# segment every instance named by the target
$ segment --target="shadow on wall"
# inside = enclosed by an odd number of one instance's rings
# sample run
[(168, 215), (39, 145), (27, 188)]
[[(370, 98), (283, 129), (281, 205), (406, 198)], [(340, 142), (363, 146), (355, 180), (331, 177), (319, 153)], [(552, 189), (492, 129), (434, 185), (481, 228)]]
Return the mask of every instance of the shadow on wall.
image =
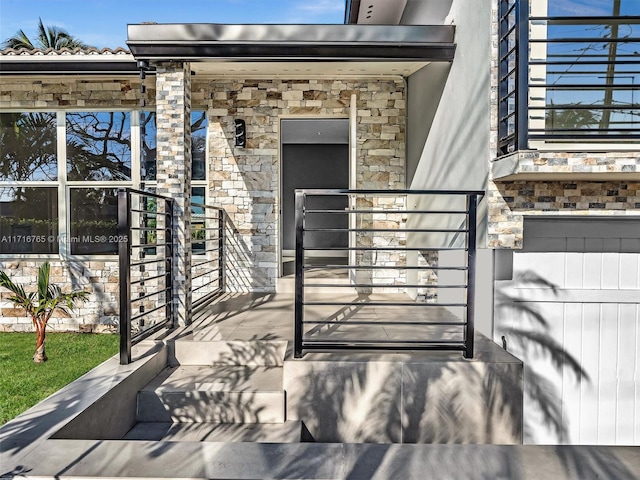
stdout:
[(532, 412), (525, 412), (524, 421), (524, 443), (536, 443), (536, 426), (533, 422), (536, 417), (532, 413), (537, 412), (547, 428), (556, 434), (558, 442), (570, 443), (568, 425), (563, 418), (559, 395), (554, 385), (545, 375), (535, 370), (535, 361), (542, 359), (546, 360), (561, 374), (566, 366), (568, 371), (577, 380), (583, 379), (589, 383), (589, 377), (578, 361), (563, 348), (550, 334), (550, 322), (554, 319), (545, 319), (534, 304), (523, 302), (514, 289), (520, 287), (530, 287), (545, 288), (555, 296), (558, 292), (558, 287), (532, 271), (514, 272), (514, 280), (506, 283), (495, 291), (495, 324), (496, 338), (501, 338), (504, 348), (522, 360), (525, 366), (525, 380), (524, 384), (525, 404), (531, 406)]
[(251, 270), (253, 264), (253, 260), (250, 247), (227, 213), (225, 216), (225, 274), (226, 278), (225, 283), (225, 290), (228, 292), (242, 292), (246, 293), (250, 291), (253, 284), (253, 280), (248, 274)]
[(522, 423), (520, 373), (518, 362), (495, 363), (447, 361), (449, 357), (429, 363), (378, 362), (371, 358), (371, 354), (353, 355), (349, 357), (350, 362), (285, 362), (285, 385), (288, 401), (288, 410), (294, 418), (302, 419), (316, 442), (378, 443), (481, 443), (520, 444)]

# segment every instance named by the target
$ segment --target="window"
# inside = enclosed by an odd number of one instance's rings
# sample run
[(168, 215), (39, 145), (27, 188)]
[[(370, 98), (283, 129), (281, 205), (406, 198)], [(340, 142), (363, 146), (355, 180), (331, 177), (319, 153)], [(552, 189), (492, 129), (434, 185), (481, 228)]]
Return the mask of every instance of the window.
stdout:
[(70, 214), (70, 238), (71, 254), (117, 254), (118, 250), (117, 235), (117, 188), (70, 188), (70, 203), (72, 207)]
[(58, 214), (57, 187), (41, 187), (37, 188), (25, 187), (6, 187), (0, 189), (0, 254), (18, 253), (51, 254), (58, 253)]
[[(154, 112), (135, 112), (113, 111), (70, 112), (0, 112), (0, 254), (117, 255), (117, 188), (133, 187), (154, 190), (156, 174), (156, 116)], [(207, 123), (206, 111), (192, 112), (193, 202), (205, 204)], [(204, 245), (197, 241), (193, 244), (196, 253), (204, 249)], [(193, 228), (200, 229), (205, 225), (201, 222)], [(199, 218), (195, 209), (193, 218)], [(203, 233), (199, 229), (196, 238)]]
[(0, 143), (2, 147), (0, 151), (0, 180), (24, 181), (57, 180), (56, 135), (56, 113), (49, 113), (31, 112), (29, 113), (0, 113)]
[[(206, 178), (206, 150), (207, 128), (208, 125), (206, 112), (202, 111), (191, 111), (191, 120), (192, 180), (200, 180), (204, 181)], [(156, 116), (155, 112), (142, 112), (141, 117), (141, 163), (143, 167), (142, 174), (142, 180), (152, 181), (156, 181)]]
[(85, 112), (81, 113), (67, 113), (66, 118), (67, 179), (71, 181), (126, 181), (131, 180), (131, 137), (130, 114), (126, 112)]
[[(206, 250), (206, 213), (205, 208), (194, 205), (191, 212), (192, 220), (192, 254), (203, 254)], [(197, 204), (205, 204), (205, 187), (192, 187), (192, 203)]]

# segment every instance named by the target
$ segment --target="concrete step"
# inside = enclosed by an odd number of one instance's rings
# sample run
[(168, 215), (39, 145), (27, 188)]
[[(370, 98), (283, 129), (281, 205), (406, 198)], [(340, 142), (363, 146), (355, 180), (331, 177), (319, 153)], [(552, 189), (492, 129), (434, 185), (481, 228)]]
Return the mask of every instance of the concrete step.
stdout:
[(171, 365), (234, 365), (257, 366), (282, 366), (287, 346), (287, 340), (260, 340), (196, 341), (189, 339), (182, 340), (178, 339), (174, 344), (174, 354), (170, 361)]
[(269, 443), (295, 443), (301, 441), (302, 431), (302, 421), (296, 420), (282, 423), (264, 424), (226, 424), (204, 423), (176, 423), (154, 422), (139, 422), (124, 436), (122, 440), (145, 440), (178, 442), (183, 441), (210, 442), (246, 442)]
[(274, 366), (239, 366), (235, 365), (205, 366), (182, 365), (166, 368), (138, 393), (137, 414), (138, 422), (188, 422), (237, 423), (284, 423), (285, 413), (282, 367)]

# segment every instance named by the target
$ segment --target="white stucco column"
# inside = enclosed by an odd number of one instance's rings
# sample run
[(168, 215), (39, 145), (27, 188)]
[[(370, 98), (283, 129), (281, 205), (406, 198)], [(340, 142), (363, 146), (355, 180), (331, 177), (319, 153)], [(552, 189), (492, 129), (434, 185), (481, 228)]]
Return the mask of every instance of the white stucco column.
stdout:
[(175, 198), (174, 212), (175, 220), (173, 232), (173, 285), (174, 321), (181, 326), (189, 323), (191, 319), (191, 207), (191, 125), (190, 117), (191, 107), (190, 63), (168, 62), (157, 65), (156, 72), (157, 160), (157, 194)]

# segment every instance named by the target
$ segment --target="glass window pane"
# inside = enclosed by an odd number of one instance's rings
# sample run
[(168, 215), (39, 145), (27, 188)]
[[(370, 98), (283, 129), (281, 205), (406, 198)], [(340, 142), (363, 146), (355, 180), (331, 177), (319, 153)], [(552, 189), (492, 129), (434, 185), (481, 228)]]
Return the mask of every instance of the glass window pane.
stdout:
[(0, 113), (0, 180), (30, 181), (41, 180), (57, 180), (56, 135), (56, 114), (51, 112), (31, 112), (29, 113)]
[[(156, 123), (156, 112), (144, 112), (141, 121), (141, 169), (142, 167), (141, 178), (144, 180), (156, 180), (156, 136), (157, 132)], [(192, 180), (206, 180), (206, 135), (208, 123), (206, 112), (202, 111), (192, 111), (191, 116), (192, 146)]]
[(4, 254), (17, 253), (34, 253), (39, 254), (58, 253), (58, 199), (57, 187), (42, 187), (38, 188), (16, 187), (0, 188), (0, 253)]
[(548, 2), (549, 16), (571, 16), (575, 17), (596, 16), (603, 16), (612, 15), (614, 11), (614, 6), (619, 5), (620, 10), (619, 15), (627, 16), (640, 15), (640, 3), (636, 0), (553, 0)]
[(72, 254), (117, 254), (118, 250), (117, 235), (117, 190), (113, 188), (71, 188), (70, 193), (70, 218), (71, 222), (70, 231), (71, 236), (70, 241)]
[(156, 112), (142, 112), (140, 124), (141, 126), (141, 166), (142, 170), (141, 174), (141, 178), (148, 181), (156, 179)]
[[(192, 205), (192, 254), (204, 253), (206, 248), (206, 229), (205, 208)], [(192, 187), (192, 203), (197, 204), (205, 204), (205, 187)]]
[(206, 180), (206, 145), (207, 117), (206, 112), (198, 111), (191, 112), (192, 153), (192, 180)]
[(98, 181), (125, 180), (131, 180), (131, 139), (130, 116), (128, 112), (83, 112), (79, 113), (70, 113), (66, 115), (67, 171), (69, 180), (94, 180)]

